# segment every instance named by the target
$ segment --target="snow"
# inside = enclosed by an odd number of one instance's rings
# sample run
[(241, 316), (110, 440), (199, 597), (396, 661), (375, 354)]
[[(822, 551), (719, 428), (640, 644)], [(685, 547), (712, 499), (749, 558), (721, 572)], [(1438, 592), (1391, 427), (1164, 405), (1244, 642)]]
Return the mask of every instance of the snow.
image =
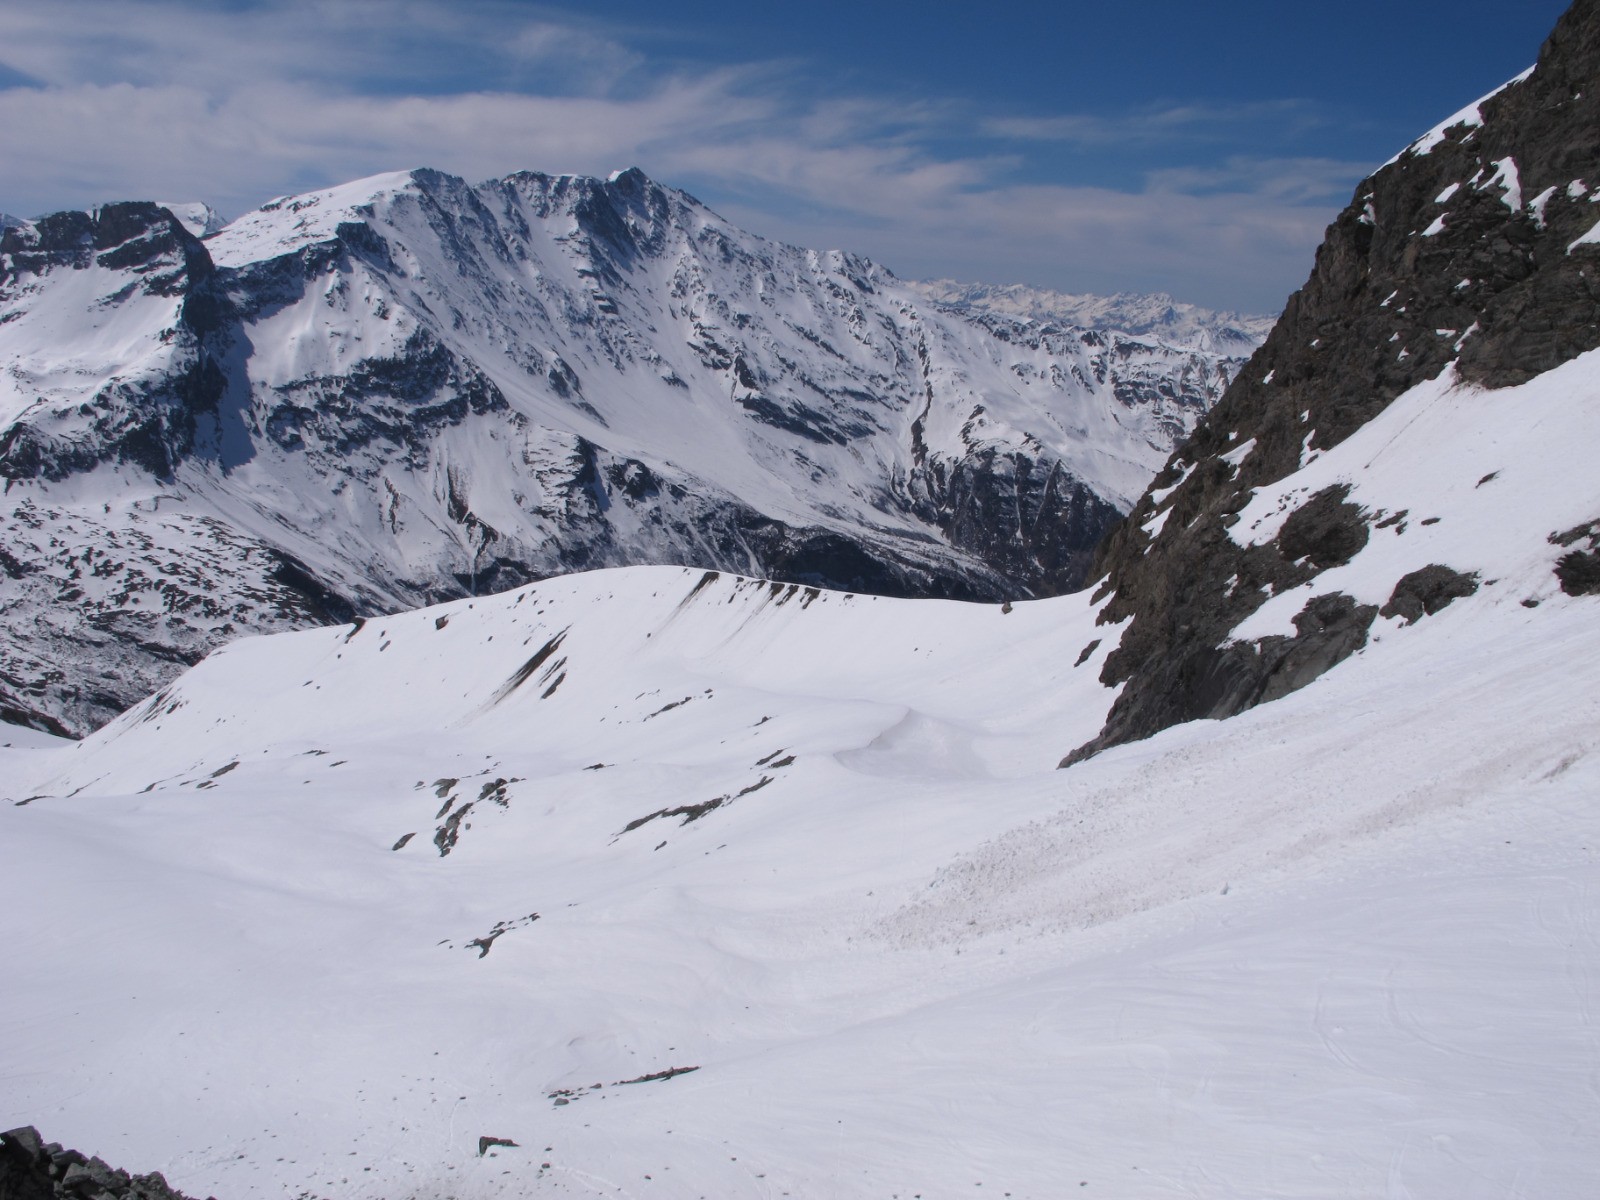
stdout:
[(1311, 444), (1315, 436), (1315, 429), (1307, 432), (1303, 438), (1298, 460), (1299, 465), (1302, 469), (1319, 456), (1320, 452), (1314, 451)]
[(1428, 237), (1436, 235), (1441, 232), (1446, 228), (1445, 217), (1448, 214), (1440, 214), (1427, 228), (1422, 231), (1422, 236)]
[(0, 332), (0, 429), (8, 426), (35, 405), (87, 398), (113, 384), (160, 373), (168, 368), (179, 350), (161, 335), (177, 321), (180, 299), (128, 288), (128, 274), (93, 265), (84, 269), (57, 273), (48, 287), (19, 287), (7, 308), (7, 319)]
[[(0, 810), (0, 897), (35, 918), (9, 934), (24, 973), (0, 1000), (6, 1090), (0, 1113), (200, 1194), (710, 1195), (1061, 1194), (1063, 1180), (1119, 1196), (1581, 1194), (1600, 1143), (1589, 1122), (1596, 1029), (1584, 982), (1596, 964), (1600, 674), (1592, 602), (1553, 597), (1536, 612), (1484, 595), (1394, 634), (1298, 694), (1225, 723), (1197, 722), (1060, 772), (1050, 760), (1096, 727), (1110, 695), (1071, 653), (1106, 629), (1083, 596), (1000, 608), (845, 597), (658, 567), (587, 574), (367, 624), (236, 643), (83, 745), (6, 767), (10, 792), (48, 795)], [(447, 858), (430, 841), (442, 798), (470, 801), (506, 778), (506, 805), (479, 799)], [(547, 670), (506, 693), (519, 663), (561, 630), (564, 683), (545, 700)], [(773, 779), (691, 823), (639, 816), (737, 791)], [(620, 1081), (690, 1065), (694, 1073), (630, 1086)], [(470, 940), (537, 911), (480, 951)], [(519, 1141), (480, 1159), (480, 1134)]]
[(1162, 488), (1151, 488), (1148, 494), (1151, 502), (1154, 506), (1159, 507), (1180, 487), (1185, 483), (1194, 470), (1194, 464), (1182, 464), (1178, 479), (1170, 485)]
[[(1306, 496), (1337, 483), (1373, 514), (1408, 513), (1310, 586), (1276, 596), (1233, 632), (1237, 641), (1291, 631), (1309, 595), (1343, 591), (1382, 604), (1400, 575), (1432, 562), (1479, 574), (1481, 590), (1412, 625), (1376, 624), (1369, 645), (1303, 690), (1224, 722), (1196, 722), (1056, 769), (1099, 728), (1116, 694), (1098, 676), (1126, 627), (1102, 624), (1090, 594), (998, 606), (878, 599), (665, 566), (568, 575), (492, 596), (354, 624), (234, 642), (81, 744), (9, 733), (0, 745), (0, 909), (15, 970), (0, 991), (0, 1128), (23, 1124), (200, 1196), (1583, 1196), (1600, 1157), (1600, 599), (1562, 594), (1548, 535), (1600, 516), (1600, 351), (1519, 386), (1486, 392), (1445, 370), (1285, 480), (1258, 489), (1229, 534), (1244, 545), (1269, 541)], [(293, 343), (329, 312), (371, 312), (344, 292), (318, 293), (262, 319), (285, 335), (261, 367), (269, 379), (311, 369)], [(234, 235), (240, 255), (300, 241), (338, 214), (314, 206)], [(445, 460), (497, 481), (500, 449), (447, 437)], [(130, 501), (141, 523), (180, 522), (182, 502)], [(145, 342), (156, 311), (96, 337)], [(519, 446), (536, 464), (557, 461), (560, 437)], [(381, 318), (342, 327), (387, 346)]]
[(168, 209), (193, 236), (204, 239), (224, 228), (227, 223), (223, 217), (208, 204), (201, 202), (180, 202), (158, 201), (159, 206)]
[[(363, 624), (237, 641), (81, 744), (0, 747), (0, 900), (18, 973), (0, 995), (0, 1123), (24, 1123), (200, 1195), (702, 1196), (1060, 1195), (1063, 1185), (1128, 1196), (1583, 1195), (1600, 1143), (1587, 1112), (1600, 1056), (1588, 982), (1600, 965), (1600, 635), (1595, 601), (1559, 592), (1548, 534), (1600, 515), (1587, 449), (1600, 437), (1600, 351), (1517, 387), (1486, 393), (1445, 376), (1411, 389), (1365, 427), (1252, 499), (1232, 535), (1264, 541), (1303, 497), (1341, 480), (1364, 508), (1409, 514), (1312, 587), (1381, 604), (1399, 575), (1433, 561), (1481, 574), (1482, 590), (1411, 626), (1380, 620), (1367, 647), (1303, 690), (1225, 722), (1193, 722), (1061, 771), (1055, 761), (1096, 732), (1116, 694), (1097, 678), (1125, 627), (1100, 624), (1088, 594), (1001, 607), (851, 596), (668, 567), (597, 571)], [(1282, 631), (1306, 595), (1274, 596), (1235, 637)], [(480, 1135), (519, 1142), (478, 1157)]]
[(978, 284), (943, 279), (915, 282), (908, 285), (935, 302), (964, 310), (974, 309), (1005, 313), (1043, 323), (1083, 327), (1139, 337), (1156, 337), (1166, 344), (1196, 350), (1246, 355), (1264, 340), (1276, 321), (1276, 317), (1232, 312), (1216, 312), (1178, 301), (1166, 294), (1119, 293), (1111, 296), (1063, 293), (1019, 284), (1003, 285)]
[(1524, 71), (1491, 92), (1447, 118), (1415, 141), (1383, 165), (1387, 166), (1399, 160), (1403, 155), (1410, 154), (1419, 156), (1428, 154), (1445, 139), (1448, 132), (1460, 126), (1476, 128), (1483, 124), (1482, 106), (1506, 89), (1527, 79), (1535, 68), (1531, 66)]
[[(0, 427), (25, 415), (41, 442), (116, 459), (108, 430), (137, 425), (148, 389), (169, 385), (206, 349), (222, 357), (230, 391), (215, 413), (200, 411), (191, 453), (176, 435), (173, 479), (153, 480), (129, 465), (11, 489), (0, 522), (27, 571), (6, 582), (6, 639), (39, 666), (71, 660), (122, 679), (125, 698), (170, 679), (180, 660), (237, 633), (279, 630), (299, 603), (273, 580), (273, 553), (283, 551), (360, 612), (398, 611), (469, 590), (572, 570), (643, 562), (694, 563), (747, 571), (808, 568), (814, 542), (842, 536), (910, 588), (933, 575), (988, 596), (1063, 585), (1006, 578), (949, 532), (950, 486), (1019, 493), (1024, 503), (1089, 493), (1125, 513), (1260, 340), (1216, 314), (1173, 310), (1175, 338), (1043, 323), (969, 303), (947, 306), (864, 258), (774, 243), (734, 227), (687, 195), (646, 181), (619, 191), (599, 180), (527, 173), (477, 184), (423, 169), (376, 177), (267, 204), (205, 240), (240, 319), (201, 345), (178, 321), (178, 298), (144, 295), (138, 273), (61, 268), (23, 277), (0, 300)], [(55, 597), (81, 588), (105, 600), (124, 586), (164, 609), (151, 638), (123, 639), (115, 657), (69, 630)], [(108, 714), (66, 711), (98, 694), (54, 689), (49, 710), (85, 730)], [(102, 534), (131, 552), (96, 565), (84, 560)], [(1100, 315), (1151, 313), (1127, 295), (1094, 307)], [(183, 575), (182, 597), (164, 584), (167, 565)], [(495, 563), (512, 565), (491, 585), (478, 577)], [(1227, 351), (1193, 348), (1207, 329)]]
[(1338, 482), (1350, 484), (1349, 500), (1374, 514), (1408, 512), (1404, 522), (1371, 532), (1367, 546), (1346, 565), (1326, 570), (1308, 583), (1273, 597), (1234, 631), (1234, 640), (1249, 641), (1274, 634), (1293, 635), (1292, 619), (1313, 595), (1344, 591), (1359, 602), (1383, 605), (1400, 576), (1434, 563), (1478, 574), (1497, 603), (1544, 602), (1557, 593), (1552, 566), (1559, 553), (1546, 536), (1600, 516), (1600, 484), (1589, 467), (1589, 449), (1600, 436), (1600, 352), (1590, 352), (1521, 386), (1489, 391), (1458, 383), (1453, 368), (1409, 390), (1355, 434), (1289, 478), (1257, 491), (1228, 532), (1241, 545), (1261, 544), (1273, 538), (1304, 498)]
[(1256, 445), (1256, 438), (1251, 438), (1229, 451), (1219, 456), (1221, 460), (1226, 462), (1235, 468), (1239, 467), (1254, 449)]
[(1582, 246), (1600, 243), (1600, 222), (1597, 222), (1592, 228), (1568, 245), (1568, 254)]
[(235, 267), (283, 255), (334, 237), (338, 223), (352, 219), (354, 209), (403, 192), (415, 192), (417, 171), (382, 173), (331, 188), (292, 197), (282, 197), (236, 219), (207, 244), (212, 258), (217, 267)]
[(1515, 214), (1522, 210), (1522, 193), (1518, 168), (1513, 158), (1509, 157), (1493, 162), (1495, 170), (1491, 176), (1479, 186), (1480, 190), (1493, 186), (1497, 186), (1503, 189), (1502, 202)]
[(1447, 203), (1459, 190), (1461, 185), (1458, 181), (1447, 186), (1435, 199), (1435, 203), (1442, 204)]
[(1557, 192), (1557, 188), (1553, 186), (1544, 190), (1528, 202), (1528, 209), (1533, 216), (1537, 225), (1542, 229), (1545, 224), (1545, 208)]

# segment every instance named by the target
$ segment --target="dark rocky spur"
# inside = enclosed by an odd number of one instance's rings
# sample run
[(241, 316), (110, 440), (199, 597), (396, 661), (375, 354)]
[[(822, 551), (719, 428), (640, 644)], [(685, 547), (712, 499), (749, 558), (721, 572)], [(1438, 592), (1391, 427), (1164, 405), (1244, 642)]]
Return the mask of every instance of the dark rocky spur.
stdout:
[[(1131, 622), (1102, 670), (1106, 686), (1125, 685), (1100, 735), (1065, 758), (1063, 766), (1186, 720), (1224, 717), (1301, 685), (1361, 647), (1376, 612), (1326, 594), (1312, 600), (1296, 621), (1298, 636), (1243, 645), (1229, 641), (1230, 632), (1274, 594), (1309, 581), (1360, 549), (1372, 524), (1406, 519), (1404, 515), (1365, 513), (1332, 490), (1310, 497), (1271, 543), (1241, 547), (1228, 534), (1252, 494), (1298, 471), (1303, 454), (1337, 446), (1410, 388), (1452, 367), (1463, 381), (1491, 389), (1520, 384), (1600, 345), (1600, 253), (1575, 245), (1600, 219), (1590, 186), (1600, 182), (1600, 0), (1579, 0), (1561, 18), (1530, 72), (1481, 104), (1481, 121), (1457, 122), (1433, 146), (1411, 148), (1358, 185), (1352, 202), (1329, 228), (1307, 283), (1292, 296), (1272, 333), (1131, 512), (1099, 545), (1091, 575), (1101, 579), (1102, 623)], [(1469, 579), (1457, 566), (1435, 563), (1428, 578), (1399, 579), (1389, 609), (1411, 620), (1468, 591)], [(1559, 567), (1562, 586), (1574, 594), (1593, 587), (1589, 550), (1574, 550)], [(1153, 537), (1145, 528), (1162, 502), (1171, 509)]]

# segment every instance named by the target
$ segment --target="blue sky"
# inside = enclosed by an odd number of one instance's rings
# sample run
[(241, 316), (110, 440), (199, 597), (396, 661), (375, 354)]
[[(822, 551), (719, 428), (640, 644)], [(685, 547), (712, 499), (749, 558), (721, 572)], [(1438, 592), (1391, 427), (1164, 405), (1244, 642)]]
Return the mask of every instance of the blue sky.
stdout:
[(524, 169), (604, 173), (630, 164), (694, 193), (752, 231), (808, 245), (865, 252), (905, 276), (1025, 283), (1069, 291), (1160, 290), (1210, 306), (1274, 312), (1307, 275), (1322, 230), (1363, 175), (1433, 124), (1529, 65), (1565, 0), (1376, 0), (976, 4), (951, 0), (782, 3), (598, 0), (578, 7), (497, 0), (60, 0), (9, 2), (0, 15), (0, 208), (23, 215), (129, 197), (209, 201), (231, 217), (274, 196), (395, 168), (429, 165), (477, 179)]

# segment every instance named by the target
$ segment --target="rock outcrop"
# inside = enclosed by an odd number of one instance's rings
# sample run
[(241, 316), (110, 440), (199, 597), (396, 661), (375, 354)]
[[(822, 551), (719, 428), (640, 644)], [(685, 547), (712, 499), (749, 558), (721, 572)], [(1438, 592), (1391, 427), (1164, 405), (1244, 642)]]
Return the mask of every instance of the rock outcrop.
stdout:
[(88, 1156), (55, 1143), (46, 1143), (34, 1127), (23, 1127), (0, 1133), (0, 1200), (188, 1200), (184, 1195), (171, 1188), (159, 1172), (136, 1176), (110, 1166), (97, 1157)]
[[(1232, 633), (1270, 598), (1349, 559), (1375, 529), (1417, 517), (1364, 512), (1334, 488), (1308, 498), (1271, 542), (1247, 544), (1230, 533), (1253, 494), (1288, 477), (1363, 427), (1405, 391), (1450, 369), (1462, 383), (1495, 389), (1523, 383), (1600, 345), (1600, 2), (1580, 0), (1559, 21), (1532, 70), (1441, 125), (1360, 184), (1353, 201), (1328, 230), (1311, 275), (1245, 369), (1097, 552), (1095, 566), (1104, 623), (1128, 623), (1101, 676), (1106, 686), (1124, 686), (1100, 736), (1068, 756), (1063, 765), (1186, 720), (1226, 717), (1302, 684), (1362, 646), (1377, 609), (1331, 594), (1314, 597), (1297, 621), (1298, 637), (1236, 640)], [(1467, 591), (1455, 568), (1438, 564), (1444, 574), (1400, 582), (1391, 604), (1412, 621)], [(1577, 550), (1564, 565), (1563, 586), (1582, 588), (1588, 569)]]

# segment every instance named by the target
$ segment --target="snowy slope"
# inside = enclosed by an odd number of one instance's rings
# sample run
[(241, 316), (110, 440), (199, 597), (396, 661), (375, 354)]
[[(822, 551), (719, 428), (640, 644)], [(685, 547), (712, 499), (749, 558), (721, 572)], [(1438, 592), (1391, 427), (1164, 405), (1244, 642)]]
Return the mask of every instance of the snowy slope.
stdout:
[[(1226, 535), (1240, 552), (1274, 538), (1309, 498), (1338, 488), (1369, 536), (1317, 578), (1361, 609), (1392, 606), (1402, 580), (1435, 566), (1474, 586), (1374, 615), (1365, 643), (1301, 691), (1223, 722), (1191, 722), (1060, 771), (1054, 761), (1100, 728), (1118, 694), (1099, 681), (1126, 625), (1101, 623), (1114, 599), (1080, 594), (1001, 607), (851, 595), (672, 567), (591, 572), (399, 616), (234, 643), (79, 745), (0, 748), (0, 896), (21, 974), (0, 999), (4, 1123), (26, 1122), (199, 1195), (619, 1195), (1056, 1196), (1075, 1185), (1118, 1196), (1581, 1195), (1600, 1145), (1589, 1122), (1600, 1044), (1589, 994), (1597, 963), (1600, 597), (1562, 586), (1556, 568), (1600, 544), (1600, 496), (1584, 452), (1600, 438), (1600, 351), (1507, 389), (1425, 378), (1335, 445), (1305, 441), (1296, 469), (1251, 496)], [(1280, 636), (1306, 602), (1294, 583), (1255, 605), (1239, 644)], [(1135, 519), (1170, 524), (1188, 475), (1178, 470)], [(1258, 448), (1246, 438), (1225, 453), (1243, 471)]]
[[(1567, 596), (1552, 581), (1564, 548), (1543, 538), (1600, 499), (1560, 485), (1549, 429), (1591, 445), (1600, 404), (1600, 354), (1508, 392), (1428, 386), (1307, 467), (1285, 494), (1351, 471), (1362, 501), (1419, 515), (1351, 560), (1344, 584), (1375, 594), (1394, 573), (1435, 558), (1484, 573), (1480, 590), (1412, 623), (1385, 618), (1365, 648), (1298, 693), (1225, 722), (1194, 722), (1059, 772), (1053, 760), (1100, 725), (1110, 695), (1095, 679), (1114, 635), (1085, 594), (1003, 607), (851, 596), (664, 567), (600, 571), (376, 621), (237, 642), (82, 744), (0, 749), (0, 897), (18, 970), (0, 997), (0, 1124), (26, 1123), (199, 1195), (960, 1196), (976, 1190), (1049, 1198), (1075, 1186), (1118, 1196), (1583, 1195), (1600, 1143), (1589, 1121), (1600, 1043), (1592, 1002), (1600, 929), (1600, 596)], [(1265, 495), (1238, 535), (1262, 536), (1280, 502)], [(483, 1135), (520, 1143), (477, 1153)]]
[[(242, 632), (394, 610), (578, 569), (646, 562), (698, 565), (887, 594), (996, 598), (1057, 592), (1078, 584), (1095, 541), (1227, 384), (1249, 346), (1223, 350), (939, 305), (867, 260), (776, 244), (738, 230), (692, 199), (629, 170), (607, 180), (523, 174), (474, 186), (433, 171), (412, 170), (273, 202), (197, 242), (210, 220), (195, 207), (111, 206), (94, 214), (60, 214), (8, 236), (0, 281), (0, 467), (11, 482), (1, 514), (15, 564), (0, 580), (7, 707), (81, 732), (171, 676), (173, 666)], [(153, 536), (149, 553), (97, 563), (96, 586), (161, 613), (134, 638), (94, 623), (121, 619), (97, 612), (35, 632), (42, 615), (93, 597), (82, 555), (63, 549), (62, 522), (128, 546)], [(203, 529), (222, 537), (207, 591), (149, 582), (207, 564)], [(169, 540), (150, 532), (155, 508), (188, 532)]]
[[(1059, 773), (1051, 762), (1103, 716), (1095, 659), (1070, 665), (1095, 629), (1084, 596), (998, 607), (851, 597), (660, 567), (567, 576), (509, 594), (346, 627), (238, 642), (84, 743), (62, 750), (7, 750), (1, 882), (20, 973), (0, 1008), (8, 1089), (0, 1113), (202, 1195), (853, 1195), (1060, 1194), (1064, 1181), (1126, 1196), (1578, 1194), (1599, 1147), (1589, 1122), (1597, 1033), (1585, 983), (1596, 966), (1600, 681), (1592, 599), (1556, 596), (1530, 611), (1509, 582), (1379, 641), (1298, 695), (1225, 723), (1187, 726)], [(478, 1157), (480, 1135), (519, 1142)]]

